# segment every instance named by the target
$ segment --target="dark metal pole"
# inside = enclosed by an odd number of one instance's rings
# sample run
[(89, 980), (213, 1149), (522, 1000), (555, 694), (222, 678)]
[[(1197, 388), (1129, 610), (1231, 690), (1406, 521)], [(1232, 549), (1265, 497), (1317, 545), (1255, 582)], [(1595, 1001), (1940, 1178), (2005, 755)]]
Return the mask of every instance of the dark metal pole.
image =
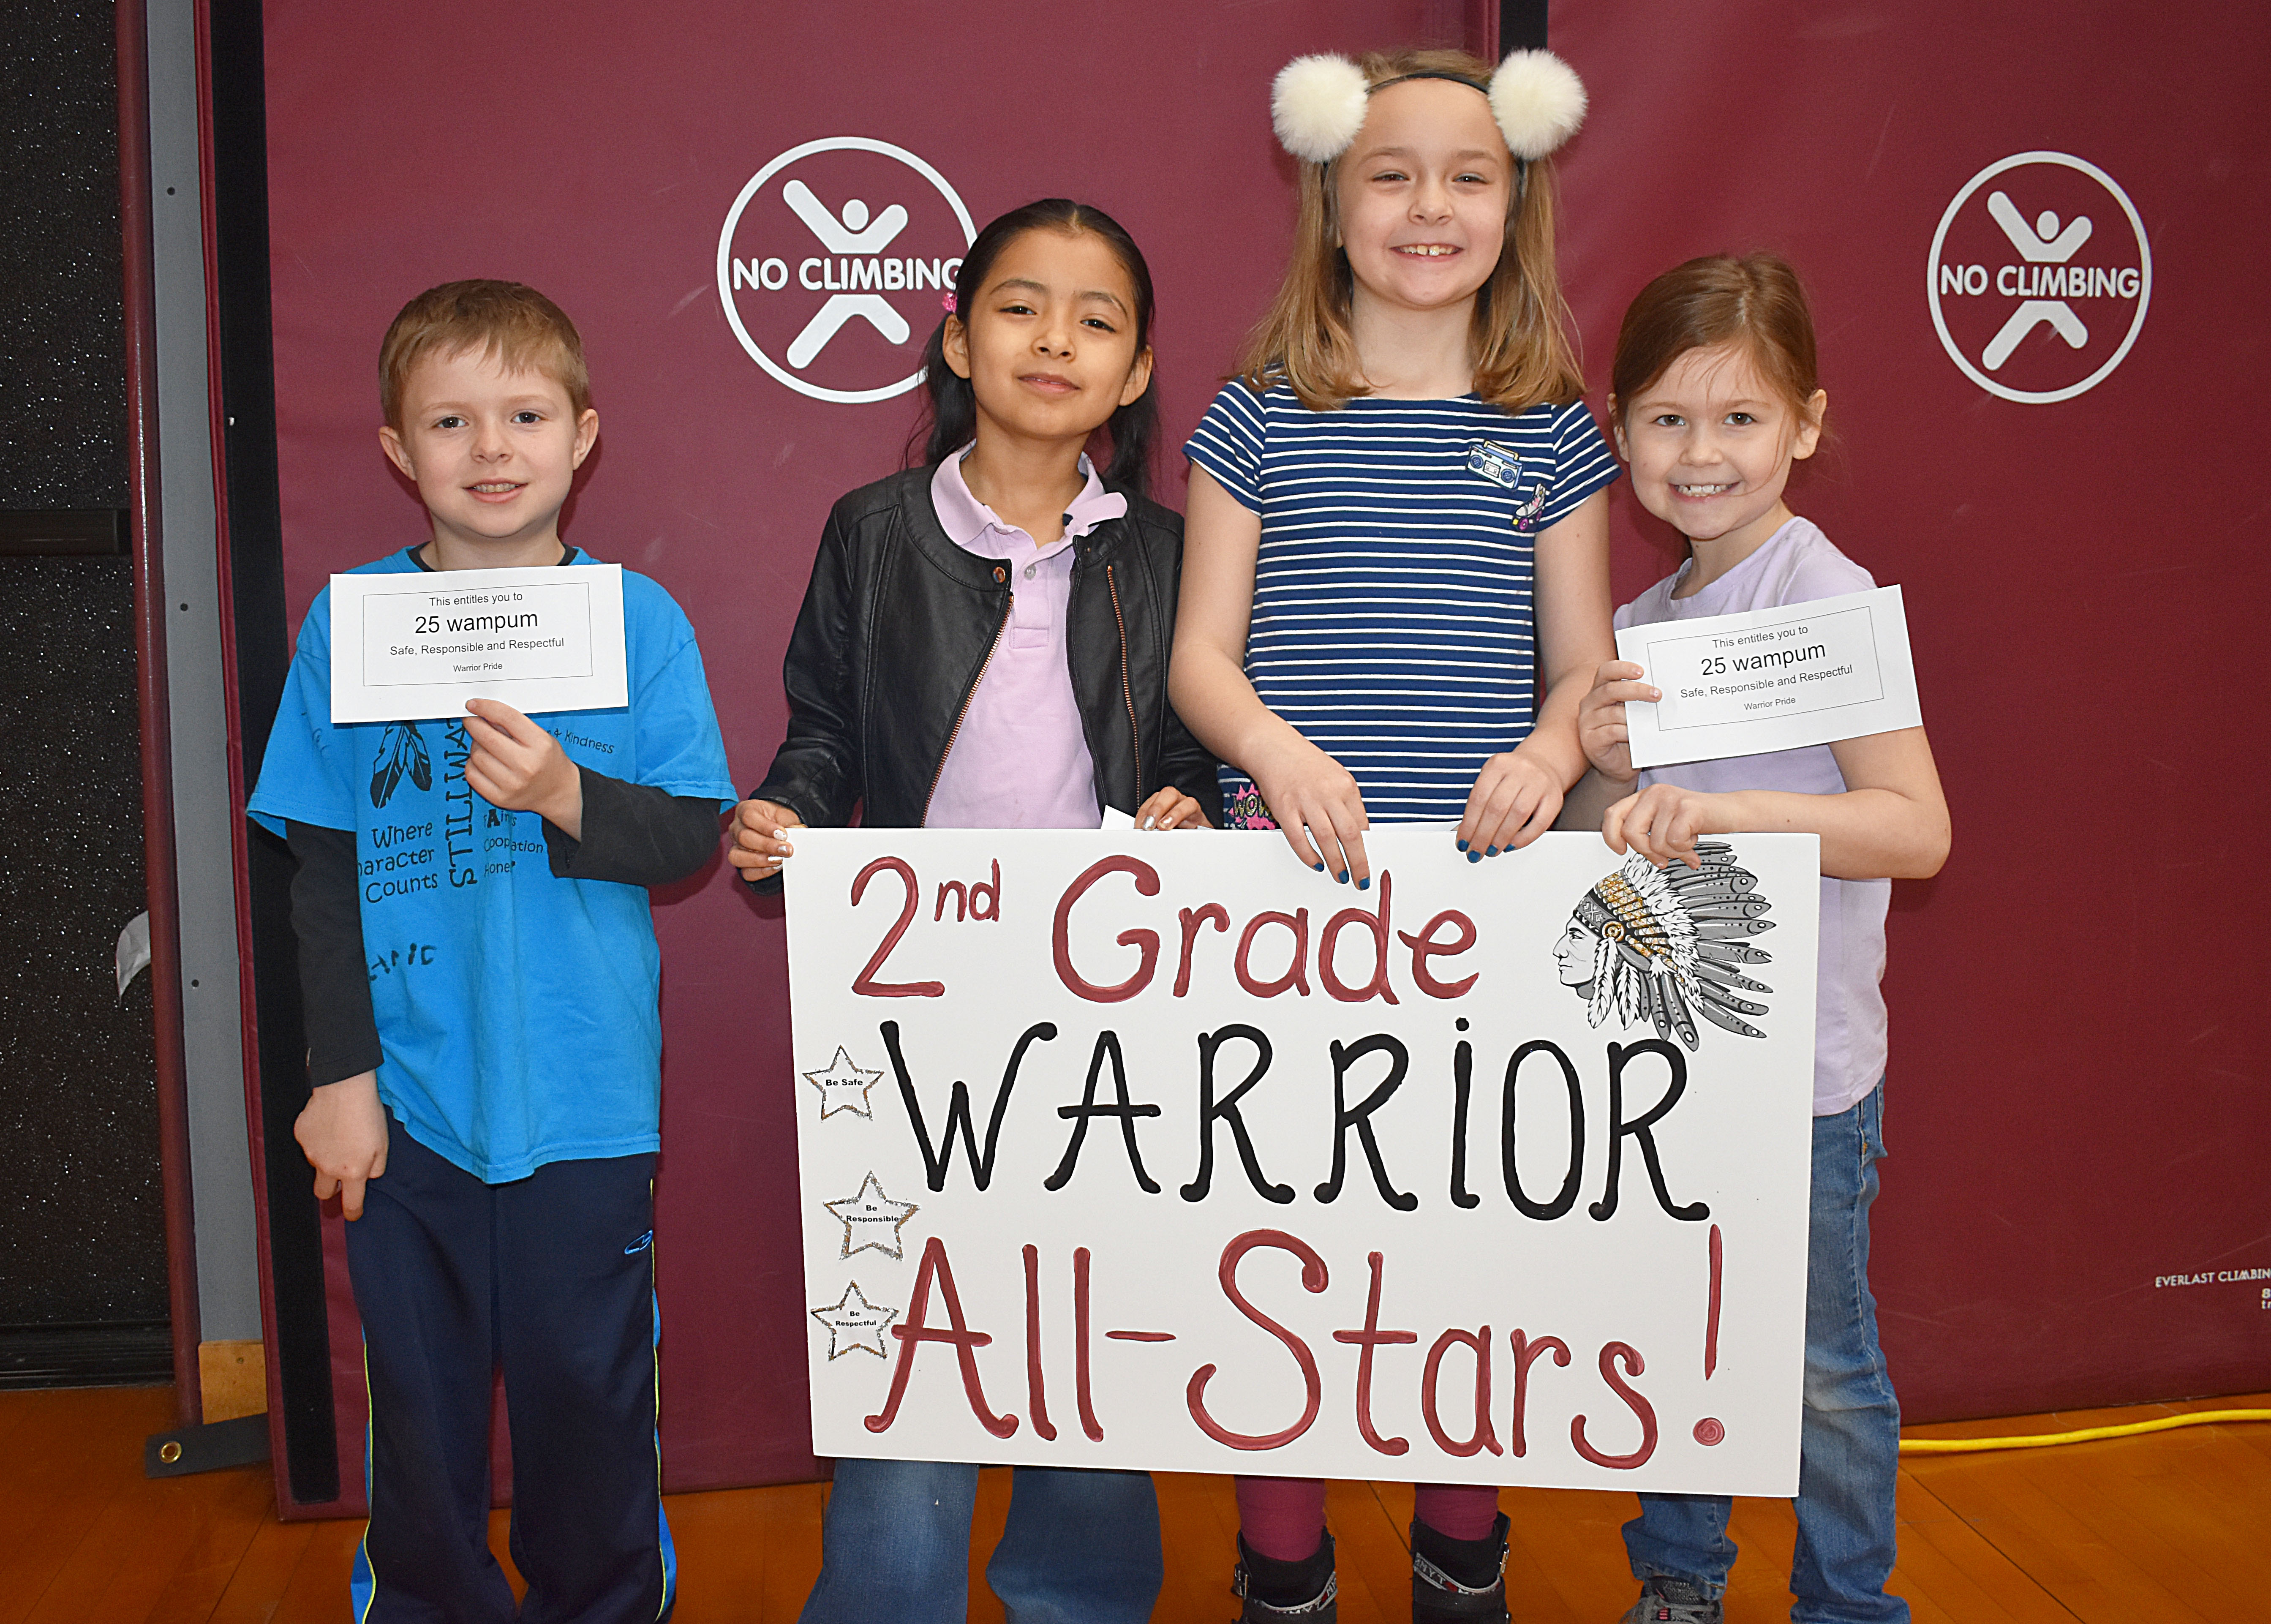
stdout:
[(202, 1422), (195, 1223), (192, 1204), (170, 758), (163, 569), (159, 516), (158, 406), (151, 184), (146, 14), (143, 0), (115, 0), (130, 549), (133, 563), (145, 872), (149, 908), (154, 1050), (175, 1379), (180, 1425), (191, 1427)]
[(1548, 0), (1500, 0), (1497, 50), (1500, 55), (1520, 49), (1543, 49), (1548, 47)]

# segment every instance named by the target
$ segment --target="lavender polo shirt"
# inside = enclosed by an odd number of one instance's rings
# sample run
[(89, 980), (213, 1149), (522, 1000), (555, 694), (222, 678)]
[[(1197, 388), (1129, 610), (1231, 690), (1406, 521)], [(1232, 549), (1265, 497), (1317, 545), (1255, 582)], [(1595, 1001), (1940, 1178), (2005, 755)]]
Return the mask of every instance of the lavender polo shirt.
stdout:
[(942, 460), (931, 483), (929, 497), (947, 537), (971, 554), (1006, 562), (1014, 594), (1012, 608), (950, 744), (926, 812), (925, 826), (972, 828), (1098, 828), (1100, 819), (1093, 766), (1073, 690), (1067, 656), (1066, 625), (1076, 541), (1101, 524), (1127, 513), (1126, 496), (1106, 491), (1085, 456), (1079, 465), (1086, 484), (1068, 509), (1061, 537), (1042, 548), (1023, 529), (1005, 523), (971, 493), (959, 470), (965, 450)]
[[(1817, 1117), (1841, 1114), (1865, 1098), (1884, 1075), (1888, 1053), (1887, 1013), (1880, 988), (1886, 955), (1885, 926), (1892, 883), (1888, 879), (1853, 881), (1824, 876), (1820, 883), (1820, 922), (1813, 1113)], [(1616, 612), (1617, 629), (1787, 606), (1875, 587), (1873, 577), (1843, 554), (1810, 521), (1795, 517), (1729, 573), (1685, 600), (1672, 596), (1692, 568), (1692, 561)], [(1641, 771), (1640, 786), (1663, 781), (1707, 793), (1770, 789), (1812, 794), (1840, 794), (1848, 789), (1830, 747), (1822, 745)], [(1754, 971), (1761, 981), (1773, 982), (1771, 965)], [(1779, 908), (1797, 900), (1773, 898)], [(1772, 950), (1770, 935), (1759, 944)]]

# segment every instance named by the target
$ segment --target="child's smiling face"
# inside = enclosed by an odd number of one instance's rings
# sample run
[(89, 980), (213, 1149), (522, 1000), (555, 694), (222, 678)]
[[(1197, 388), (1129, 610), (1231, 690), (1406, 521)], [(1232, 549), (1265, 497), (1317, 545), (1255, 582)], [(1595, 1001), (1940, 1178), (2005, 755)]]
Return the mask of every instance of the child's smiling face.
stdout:
[(421, 358), (410, 372), (401, 397), (402, 428), (382, 427), (380, 438), (389, 458), (416, 486), (432, 519), (438, 569), (552, 561), (518, 556), (557, 545), (556, 522), (576, 473), (597, 438), (598, 413), (589, 407), (577, 415), (562, 384), (541, 370), (509, 369), (477, 347)]
[(1763, 379), (1748, 354), (1737, 345), (1688, 350), (1633, 400), (1610, 402), (1618, 450), (1630, 465), (1634, 494), (1648, 511), (1672, 525), (1694, 544), (1725, 543), (1730, 558), (1745, 557), (1791, 517), (1782, 498), (1794, 461), (1812, 455), (1818, 443), (1826, 396), (1817, 390), (1806, 411), (1800, 412)]
[(980, 426), (1036, 442), (1081, 441), (1142, 395), (1150, 380), (1151, 355), (1137, 350), (1136, 292), (1110, 242), (1096, 233), (1037, 228), (1024, 232), (1001, 250), (970, 307), (947, 324), (942, 348), (949, 368), (971, 382)]
[(1423, 78), (1389, 86), (1371, 96), (1363, 128), (1333, 174), (1342, 241), (1359, 291), (1396, 307), (1430, 311), (1471, 299), (1489, 279), (1503, 251), (1514, 163), (1484, 94), (1463, 84)]

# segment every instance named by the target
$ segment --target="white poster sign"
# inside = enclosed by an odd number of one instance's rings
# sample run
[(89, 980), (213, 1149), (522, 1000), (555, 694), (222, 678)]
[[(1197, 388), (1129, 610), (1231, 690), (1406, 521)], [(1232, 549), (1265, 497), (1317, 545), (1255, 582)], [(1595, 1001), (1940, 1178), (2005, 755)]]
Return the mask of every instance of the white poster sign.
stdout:
[(331, 719), (334, 723), (456, 718), (469, 697), (493, 697), (529, 714), (621, 707), (628, 703), (621, 565), (593, 564), (418, 573), (340, 574), (331, 577)]
[(1642, 666), (1646, 681), (1663, 691), (1661, 701), (1626, 704), (1632, 763), (1635, 768), (1715, 759), (1827, 743), (1917, 726), (1921, 718), (1901, 593), (1895, 585), (1795, 605), (1733, 615), (1658, 622), (1616, 632), (1619, 658)]
[(1701, 872), (1620, 862), (1595, 835), (1550, 835), (1524, 851), (1471, 865), (1441, 829), (1371, 831), (1374, 884), (1361, 893), (1305, 868), (1270, 833), (800, 830), (786, 875), (814, 1446), (823, 1455), (1788, 1495), (1796, 1488), (1810, 1158), (1818, 846), (1811, 836), (1740, 836), (1707, 844)]

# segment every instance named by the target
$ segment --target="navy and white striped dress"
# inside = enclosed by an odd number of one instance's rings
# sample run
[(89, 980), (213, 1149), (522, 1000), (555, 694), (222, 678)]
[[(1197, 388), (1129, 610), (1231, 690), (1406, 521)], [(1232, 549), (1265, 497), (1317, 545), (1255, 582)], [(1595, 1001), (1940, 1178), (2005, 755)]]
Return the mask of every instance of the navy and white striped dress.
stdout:
[[(1584, 403), (1538, 406), (1512, 415), (1472, 396), (1426, 401), (1354, 398), (1338, 411), (1312, 412), (1282, 384), (1259, 397), (1235, 380), (1221, 390), (1185, 449), (1187, 456), (1262, 520), (1245, 669), (1262, 702), (1353, 774), (1374, 823), (1458, 819), (1484, 762), (1525, 739), (1534, 724), (1537, 652), (1532, 602), (1535, 537), (1616, 478), (1620, 470)], [(1233, 825), (1268, 823), (1250, 778), (1225, 764), (1220, 778)]]

